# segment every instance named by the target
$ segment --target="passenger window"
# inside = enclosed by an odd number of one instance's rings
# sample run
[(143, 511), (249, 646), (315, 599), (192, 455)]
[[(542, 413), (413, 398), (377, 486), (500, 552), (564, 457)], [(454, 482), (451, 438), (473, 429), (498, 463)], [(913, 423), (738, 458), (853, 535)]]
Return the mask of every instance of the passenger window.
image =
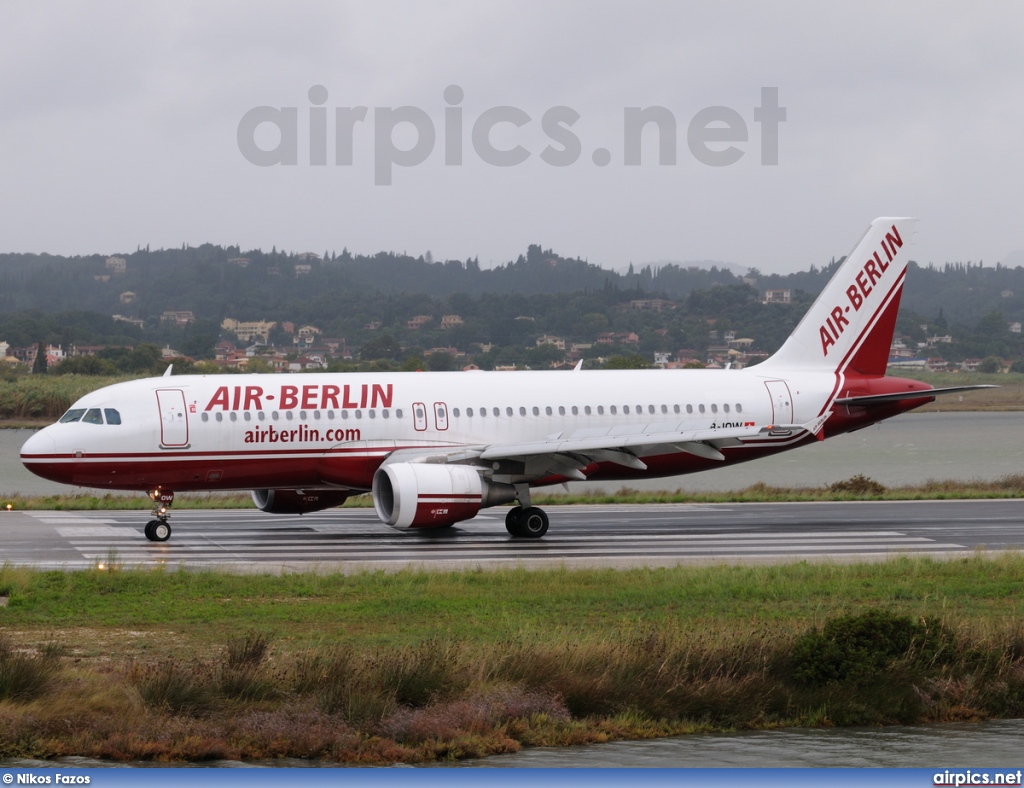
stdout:
[(592, 411), (591, 410), (591, 406), (585, 406), (584, 411), (585, 415), (591, 415)]
[(520, 405), (519, 412), (521, 416), (526, 416), (527, 414), (526, 408)]
[(370, 419), (374, 419), (376, 418), (376, 414), (375, 409), (369, 409), (368, 414)]
[(692, 405), (688, 404), (687, 406), (686, 404), (686, 411), (689, 415), (693, 413), (693, 409)]
[(206, 423), (209, 419), (209, 415), (206, 411), (201, 414), (201, 420)]
[(604, 414), (604, 406), (597, 406), (597, 410), (599, 416)]
[(102, 412), (97, 408), (87, 410), (82, 420), (83, 423), (96, 424), (103, 424)]
[(342, 410), (341, 413), (341, 417), (343, 420), (347, 420), (349, 418), (349, 414), (347, 410)]
[(698, 407), (700, 413), (703, 414), (705, 413), (705, 406), (702, 404), (701, 403)]
[(285, 417), (288, 421), (293, 420), (294, 416), (293, 412), (289, 410), (285, 412)]
[(458, 408), (453, 408), (452, 413), (455, 418), (459, 418), (460, 416), (460, 409)]
[(272, 411), (271, 414), (271, 419), (276, 422), (279, 418), (279, 412), (277, 411)]
[(487, 413), (487, 409), (485, 407), (481, 407), (479, 410), (479, 415), (482, 417), (486, 417)]
[(396, 409), (395, 414), (395, 415), (397, 419), (401, 419), (403, 417), (403, 413), (402, 409)]
[(300, 411), (299, 416), (300, 420), (306, 420), (307, 418), (307, 412), (305, 411)]
[(623, 407), (623, 413), (627, 415), (630, 413), (630, 409), (628, 405), (627, 405)]
[(616, 406), (612, 405), (614, 406), (610, 406), (610, 414), (612, 415), (616, 415), (617, 411)]
[(313, 416), (315, 420), (319, 420), (321, 417), (321, 411), (317, 410), (313, 412)]
[(675, 414), (679, 414), (681, 409), (680, 410), (680, 405), (676, 404), (673, 406), (673, 410)]
[(533, 406), (532, 411), (533, 415), (535, 416), (539, 416), (539, 409), (537, 406)]
[(223, 413), (218, 411), (215, 415), (215, 420), (219, 422), (223, 421)]
[[(655, 406), (653, 405), (649, 405), (648, 407), (648, 411), (651, 415), (655, 413)], [(662, 412), (666, 412), (665, 406), (662, 406)]]
[(718, 412), (718, 408), (716, 404), (712, 404), (711, 407), (711, 411), (712, 413), (716, 413)]
[(231, 411), (229, 415), (229, 419), (233, 422), (237, 420), (237, 412), (233, 411)]
[(326, 416), (328, 420), (333, 420), (335, 416), (334, 411), (332, 410), (328, 410)]
[[(265, 419), (265, 412), (261, 411), (259, 411), (257, 415), (258, 420), (260, 421), (264, 421)], [(205, 417), (207, 414), (204, 413), (203, 416)]]
[(571, 410), (572, 414), (572, 415), (577, 416), (579, 411), (577, 406), (572, 406)]
[(565, 410), (564, 406), (559, 406), (558, 411), (560, 416), (564, 416), (565, 414)]
[(501, 416), (500, 415), (500, 408), (494, 406), (492, 412), (495, 417)]
[(383, 409), (382, 412), (382, 416), (385, 420), (390, 418), (390, 411), (387, 409)]
[(60, 419), (60, 423), (73, 423), (81, 420), (83, 415), (86, 413), (86, 409), (71, 409)]
[(662, 404), (664, 405), (661, 405), (661, 410), (662, 414), (667, 414), (668, 410), (667, 405)]
[(553, 413), (551, 406), (546, 406), (545, 411), (546, 415), (551, 416)]
[(725, 413), (729, 413), (730, 411), (730, 405), (726, 403), (726, 404), (723, 405), (723, 409)]
[(361, 419), (362, 417), (362, 413), (361, 409), (356, 409), (355, 412), (355, 418), (357, 419)]
[(104, 409), (104, 414), (107, 424), (114, 425), (118, 425), (122, 424), (120, 415), (118, 410), (110, 408)]
[(513, 409), (512, 407), (507, 407), (506, 410), (506, 415), (511, 418), (514, 414)]
[(738, 402), (735, 407), (736, 407), (736, 412), (738, 413), (742, 413), (742, 405)]
[(474, 413), (474, 412), (473, 408), (466, 408), (466, 413), (468, 417), (473, 417)]

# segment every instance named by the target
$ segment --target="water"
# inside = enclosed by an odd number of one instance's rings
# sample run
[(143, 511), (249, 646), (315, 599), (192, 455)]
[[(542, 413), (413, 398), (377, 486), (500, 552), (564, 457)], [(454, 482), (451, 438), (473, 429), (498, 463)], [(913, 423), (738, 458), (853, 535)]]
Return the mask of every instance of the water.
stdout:
[[(1009, 474), (1024, 473), (1024, 413), (956, 413), (905, 414), (871, 427), (773, 457), (699, 474), (625, 483), (631, 487), (644, 490), (681, 489), (685, 491), (738, 490), (759, 482), (777, 486), (824, 486), (862, 473), (888, 486), (921, 484), (933, 479), (993, 480)], [(24, 469), (19, 460), (20, 449), (31, 430), (0, 430), (0, 492), (40, 495), (72, 491), (76, 489), (37, 478)], [(603, 489), (613, 492), (623, 485), (616, 482), (570, 483), (570, 490)]]
[(860, 729), (794, 729), (699, 735), (642, 741), (626, 741), (566, 748), (531, 748), (517, 753), (461, 762), (453, 766), (528, 767), (653, 767), (666, 768), (747, 767), (771, 768), (814, 767), (843, 768), (847, 767), (932, 768), (983, 766), (990, 768), (1018, 768), (1022, 761), (1021, 744), (1024, 739), (1024, 719), (984, 722)]

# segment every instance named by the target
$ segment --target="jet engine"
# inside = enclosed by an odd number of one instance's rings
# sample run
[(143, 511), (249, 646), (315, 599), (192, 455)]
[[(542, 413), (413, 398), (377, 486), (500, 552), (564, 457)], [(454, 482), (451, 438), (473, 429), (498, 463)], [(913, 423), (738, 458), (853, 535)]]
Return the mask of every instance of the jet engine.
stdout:
[(372, 496), (376, 512), (382, 521), (397, 528), (431, 528), (448, 526), (475, 516), (481, 508), (509, 502), (515, 499), (515, 490), (511, 485), (494, 483), (482, 477), (478, 470), (468, 466), (420, 463), (396, 463), (382, 466), (375, 473), (372, 485)]
[(350, 495), (349, 490), (306, 490), (284, 489), (260, 489), (251, 491), (252, 500), (257, 508), (265, 512), (277, 514), (301, 514), (323, 510), (343, 504)]

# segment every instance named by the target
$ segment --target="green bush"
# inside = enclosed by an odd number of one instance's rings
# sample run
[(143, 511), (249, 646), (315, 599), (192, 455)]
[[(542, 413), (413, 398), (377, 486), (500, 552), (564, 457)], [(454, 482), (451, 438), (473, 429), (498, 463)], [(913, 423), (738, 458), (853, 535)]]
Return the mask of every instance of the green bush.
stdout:
[(819, 686), (834, 682), (864, 685), (886, 678), (885, 673), (899, 666), (922, 670), (952, 655), (952, 637), (934, 617), (917, 620), (882, 610), (870, 610), (863, 613), (831, 618), (821, 629), (808, 632), (794, 641), (792, 679), (799, 684)]

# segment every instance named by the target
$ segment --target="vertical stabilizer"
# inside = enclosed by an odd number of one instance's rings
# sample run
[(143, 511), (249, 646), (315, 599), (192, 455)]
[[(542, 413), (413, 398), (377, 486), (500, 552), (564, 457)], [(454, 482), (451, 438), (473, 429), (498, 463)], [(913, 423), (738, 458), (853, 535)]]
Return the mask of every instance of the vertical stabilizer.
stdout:
[(854, 372), (869, 376), (884, 375), (909, 258), (915, 218), (877, 218), (836, 272), (794, 331), (777, 353), (756, 368), (766, 370), (834, 370), (841, 373)]

